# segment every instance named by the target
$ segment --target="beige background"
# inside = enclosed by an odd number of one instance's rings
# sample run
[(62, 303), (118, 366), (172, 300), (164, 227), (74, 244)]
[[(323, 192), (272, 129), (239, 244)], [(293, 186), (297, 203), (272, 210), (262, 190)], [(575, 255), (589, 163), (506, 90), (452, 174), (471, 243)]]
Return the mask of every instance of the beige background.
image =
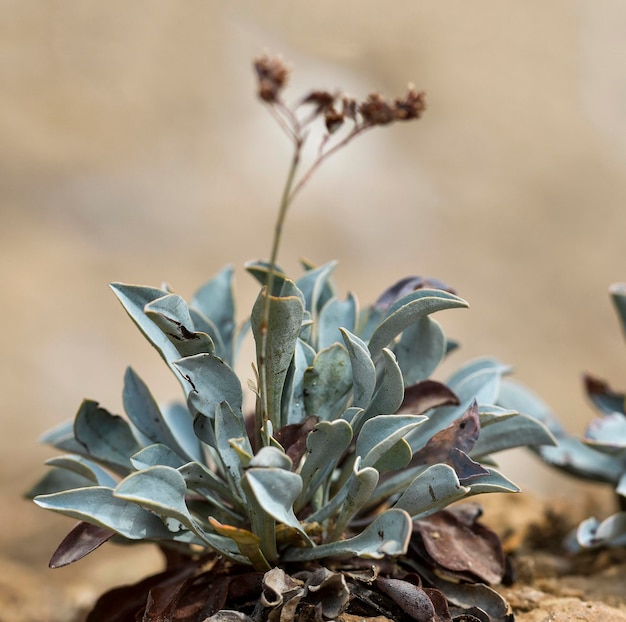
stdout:
[[(464, 344), (451, 363), (488, 353), (516, 366), (516, 375), (545, 398), (574, 432), (580, 432), (592, 413), (581, 392), (580, 373), (588, 369), (625, 388), (626, 351), (606, 293), (609, 283), (626, 279), (623, 239), (626, 228), (626, 6), (618, 0), (455, 0), (269, 2), (0, 0), (0, 246), (3, 426), (0, 441), (2, 548), (8, 558), (40, 566), (71, 522), (36, 509), (16, 496), (43, 472), (42, 461), (53, 453), (35, 443), (41, 432), (73, 415), (84, 395), (119, 413), (122, 374), (131, 363), (163, 400), (175, 395), (178, 387), (124, 314), (106, 284), (113, 280), (157, 285), (166, 280), (185, 296), (228, 261), (237, 267), (241, 318), (255, 295), (255, 284), (242, 270), (243, 261), (268, 255), (273, 216), (289, 157), (288, 144), (254, 96), (251, 59), (265, 49), (281, 53), (294, 67), (293, 98), (312, 87), (341, 88), (360, 98), (374, 89), (390, 96), (402, 93), (408, 80), (428, 93), (429, 110), (419, 123), (371, 132), (334, 159), (302, 194), (288, 222), (281, 262), (293, 273), (300, 255), (319, 263), (338, 258), (337, 283), (367, 302), (394, 280), (410, 273), (436, 276), (455, 286), (472, 308), (440, 315), (447, 333)], [(502, 460), (506, 473), (526, 488), (544, 493), (572, 494), (571, 480), (554, 476), (531, 459), (515, 455)], [(85, 561), (77, 572), (93, 572), (95, 561)]]

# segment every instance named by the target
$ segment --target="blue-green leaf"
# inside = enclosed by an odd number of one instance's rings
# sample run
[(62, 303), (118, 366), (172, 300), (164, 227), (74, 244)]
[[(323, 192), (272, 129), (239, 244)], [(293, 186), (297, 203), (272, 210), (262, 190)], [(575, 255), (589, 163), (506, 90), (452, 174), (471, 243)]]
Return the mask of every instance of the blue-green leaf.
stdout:
[(178, 468), (186, 462), (169, 447), (160, 443), (156, 443), (143, 448), (131, 457), (131, 462), (134, 468), (138, 471), (152, 466), (163, 465)]
[(216, 349), (214, 341), (208, 332), (196, 332), (188, 305), (181, 296), (174, 294), (169, 294), (151, 302), (145, 306), (144, 311), (149, 318), (160, 328), (179, 353), (179, 358), (202, 353), (216, 354)]
[(175, 365), (191, 386), (189, 397), (190, 404), (199, 412), (213, 420), (216, 408), (221, 402), (227, 401), (236, 413), (241, 413), (243, 395), (240, 382), (234, 371), (221, 359), (207, 354), (201, 354), (186, 358), (175, 361)]
[(411, 518), (405, 511), (397, 509), (390, 509), (381, 514), (360, 533), (352, 538), (324, 544), (311, 548), (291, 548), (286, 550), (282, 556), (285, 561), (301, 561), (333, 557), (342, 558), (358, 556), (363, 558), (380, 559), (386, 556), (398, 556), (406, 553), (412, 530)]
[(349, 293), (345, 301), (341, 301), (336, 298), (330, 299), (321, 310), (318, 319), (318, 323), (317, 348), (321, 350), (341, 340), (340, 327), (353, 332), (356, 321), (357, 303), (355, 297)]
[(290, 367), (282, 399), (283, 419), (287, 421), (287, 424), (294, 424), (302, 422), (306, 418), (306, 413), (304, 399), (304, 374), (306, 369), (313, 364), (316, 353), (314, 349), (300, 338), (296, 343), (295, 354)]
[(76, 455), (65, 455), (48, 459), (45, 464), (51, 466), (66, 469), (75, 473), (91, 481), (95, 485), (114, 487), (118, 482), (110, 474), (94, 462)]
[(399, 334), (420, 318), (444, 309), (466, 307), (467, 303), (459, 297), (440, 290), (419, 289), (404, 296), (391, 306), (382, 322), (376, 328), (369, 342), (369, 347), (373, 360), (377, 359), (383, 348), (390, 344)]
[(133, 503), (114, 497), (112, 489), (107, 487), (89, 487), (61, 492), (49, 495), (40, 496), (34, 499), (35, 503), (39, 506), (91, 524), (110, 529), (131, 540), (149, 539), (172, 539), (174, 534), (168, 530), (161, 520), (151, 512)]
[(173, 403), (161, 407), (161, 411), (164, 421), (174, 437), (178, 446), (182, 449), (185, 455), (199, 462), (204, 462), (204, 456), (198, 438), (195, 434), (193, 426), (193, 418), (186, 406), (178, 403)]
[(337, 264), (337, 261), (332, 261), (320, 267), (310, 269), (304, 273), (305, 274), (296, 281), (297, 288), (303, 293), (305, 300), (305, 307), (315, 318), (325, 302), (333, 296), (333, 288), (329, 284), (329, 279)]
[[(196, 291), (191, 300), (191, 306), (197, 308), (216, 328), (223, 346), (222, 357), (231, 364), (233, 363), (234, 353), (235, 308), (233, 292), (233, 266), (226, 266), (213, 278)], [(196, 330), (203, 330), (197, 326)]]
[(162, 443), (181, 456), (185, 456), (185, 450), (178, 445), (177, 441), (166, 422), (156, 401), (145, 383), (132, 368), (128, 366), (124, 378), (123, 399), (124, 409), (130, 420), (139, 431), (153, 443)]
[(333, 420), (340, 416), (346, 407), (352, 385), (352, 369), (349, 356), (345, 347), (337, 342), (325, 349), (317, 353), (312, 365), (304, 372), (303, 387), (305, 408), (307, 415), (316, 415), (322, 420)]
[(409, 386), (428, 378), (437, 367), (444, 357), (446, 348), (446, 339), (440, 324), (426, 315), (420, 318), (414, 323), (405, 329), (394, 349), (399, 365), (402, 370), (405, 386)]
[(623, 333), (626, 334), (626, 284), (622, 283), (616, 283), (611, 286), (609, 290), (613, 303), (618, 315)]
[(231, 443), (231, 439), (242, 439), (245, 444), (244, 449), (247, 453), (252, 454), (252, 450), (245, 427), (244, 421), (242, 416), (236, 414), (227, 402), (222, 402), (216, 410), (215, 421), (215, 435), (217, 452), (229, 480), (231, 484), (240, 495), (243, 494), (240, 487), (241, 471), (241, 462), (239, 454)]
[(304, 308), (300, 298), (296, 295), (285, 297), (270, 297), (270, 309), (269, 322), (267, 328), (267, 341), (265, 354), (261, 351), (263, 326), (262, 328), (265, 294), (263, 291), (257, 299), (252, 312), (251, 322), (256, 345), (257, 358), (259, 371), (265, 367), (267, 375), (266, 395), (268, 412), (267, 416), (273, 423), (275, 427), (282, 427), (286, 422), (282, 421), (281, 408), (281, 401), (285, 382), (291, 361), (293, 357), (304, 314)]
[(366, 344), (358, 337), (346, 329), (339, 329), (347, 349), (350, 359), (352, 372), (353, 390), (353, 405), (364, 409), (369, 406), (376, 388), (376, 369)]
[(172, 363), (181, 356), (169, 339), (144, 311), (146, 305), (170, 293), (164, 289), (159, 289), (150, 287), (113, 283), (109, 285), (128, 314), (144, 335), (153, 345), (172, 369)]
[(117, 473), (124, 475), (131, 469), (130, 457), (140, 449), (127, 422), (119, 416), (113, 415), (104, 409), (99, 407), (96, 401), (84, 400), (74, 422), (74, 432), (76, 440), (85, 448), (89, 456), (111, 468)]
[(470, 488), (461, 485), (453, 468), (445, 464), (435, 464), (416, 476), (394, 505), (394, 507), (407, 511), (413, 518), (424, 517), (435, 512), (464, 497), (470, 492)]

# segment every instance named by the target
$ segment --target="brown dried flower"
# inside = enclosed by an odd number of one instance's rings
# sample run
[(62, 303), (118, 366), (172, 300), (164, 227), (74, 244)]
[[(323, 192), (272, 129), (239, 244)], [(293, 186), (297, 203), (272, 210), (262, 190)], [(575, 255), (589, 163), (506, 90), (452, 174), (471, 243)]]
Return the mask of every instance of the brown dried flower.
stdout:
[(302, 101), (302, 104), (312, 104), (316, 106), (318, 113), (333, 105), (336, 98), (336, 96), (327, 91), (319, 91), (313, 91), (306, 96)]
[(332, 134), (336, 131), (343, 125), (345, 118), (343, 113), (336, 110), (333, 106), (330, 106), (325, 109), (324, 119), (327, 131)]
[(379, 93), (371, 93), (364, 102), (359, 105), (358, 110), (366, 124), (371, 125), (385, 125), (391, 123), (394, 119), (394, 111), (385, 99)]
[(421, 114), (426, 110), (425, 92), (416, 92), (413, 86), (410, 84), (407, 94), (403, 99), (397, 98), (394, 102), (393, 108), (394, 112), (394, 118), (397, 120), (408, 120), (420, 118)]
[(273, 103), (277, 101), (280, 92), (285, 86), (287, 82), (289, 74), (289, 70), (280, 57), (271, 57), (265, 55), (254, 60), (254, 68), (257, 75), (258, 83), (258, 95), (264, 102)]

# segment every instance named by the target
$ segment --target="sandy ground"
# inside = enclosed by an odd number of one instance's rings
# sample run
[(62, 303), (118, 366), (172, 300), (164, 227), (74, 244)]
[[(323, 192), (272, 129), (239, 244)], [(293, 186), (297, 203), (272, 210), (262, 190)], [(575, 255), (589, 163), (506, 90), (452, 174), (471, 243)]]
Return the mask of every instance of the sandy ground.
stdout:
[[(0, 313), (3, 329), (0, 383), (3, 407), (0, 441), (0, 550), (8, 564), (39, 571), (71, 522), (49, 516), (18, 497), (41, 473), (50, 451), (36, 444), (43, 430), (72, 416), (85, 395), (119, 413), (122, 375), (129, 363), (150, 383), (159, 400), (176, 396), (177, 386), (125, 316), (106, 285), (114, 280), (152, 284), (168, 281), (185, 296), (227, 262), (237, 266), (242, 320), (257, 290), (241, 268), (247, 259), (267, 256), (273, 215), (289, 156), (288, 145), (254, 97), (250, 60), (264, 49), (282, 53), (294, 66), (293, 97), (312, 87), (341, 88), (360, 98), (373, 89), (394, 96), (410, 81), (428, 93), (429, 110), (420, 123), (372, 133), (337, 157), (303, 194), (289, 221), (281, 262), (294, 273), (301, 255), (319, 263), (338, 258), (337, 283), (366, 302), (406, 273), (436, 276), (455, 286), (472, 308), (440, 315), (445, 330), (464, 344), (445, 371), (475, 355), (491, 354), (515, 366), (517, 376), (541, 394), (577, 433), (593, 413), (582, 397), (580, 372), (592, 371), (623, 387), (626, 350), (605, 291), (610, 283), (625, 279), (623, 234), (626, 227), (626, 57), (623, 38), (626, 8), (619, 0), (530, 0), (526, 2), (399, 0), (384, 8), (379, 3), (323, 0), (314, 3), (218, 1), (79, 2), (0, 0), (0, 276), (4, 285)], [(573, 498), (578, 488), (519, 453), (502, 460), (506, 473), (526, 489)], [(99, 575), (87, 560), (75, 576)]]

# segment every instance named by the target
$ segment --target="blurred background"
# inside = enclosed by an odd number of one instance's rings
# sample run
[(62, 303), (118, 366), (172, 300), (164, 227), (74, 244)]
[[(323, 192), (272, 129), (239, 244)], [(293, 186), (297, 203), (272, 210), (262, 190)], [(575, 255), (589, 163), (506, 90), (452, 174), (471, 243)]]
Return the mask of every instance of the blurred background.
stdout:
[[(340, 89), (360, 99), (373, 90), (391, 97), (403, 94), (409, 81), (426, 92), (429, 108), (420, 122), (371, 131), (328, 163), (300, 197), (289, 218), (280, 261), (294, 275), (301, 256), (319, 264), (337, 258), (336, 280), (341, 294), (350, 289), (366, 304), (397, 279), (410, 273), (438, 277), (455, 287), (471, 308), (438, 315), (448, 335), (463, 343), (449, 367), (487, 353), (515, 366), (515, 376), (541, 395), (574, 433), (580, 433), (593, 413), (583, 396), (580, 373), (589, 370), (625, 388), (626, 349), (607, 294), (609, 284), (626, 278), (623, 235), (626, 230), (626, 5), (618, 0), (529, 0), (515, 3), (496, 0), (398, 0), (387, 5), (353, 0), (334, 2), (171, 0), (82, 2), (0, 0), (0, 263), (3, 339), (0, 380), (3, 408), (0, 441), (0, 573), (20, 583), (42, 575), (32, 598), (28, 587), (12, 588), (22, 601), (62, 599), (56, 588), (73, 580), (89, 585), (75, 599), (92, 599), (102, 584), (140, 575), (155, 553), (140, 548), (121, 569), (106, 550), (74, 567), (48, 574), (44, 564), (72, 522), (37, 509), (18, 496), (42, 474), (51, 450), (36, 443), (41, 432), (73, 416), (83, 396), (96, 399), (113, 412), (121, 412), (122, 376), (130, 363), (164, 401), (177, 395), (177, 385), (106, 287), (111, 280), (157, 285), (166, 280), (185, 297), (226, 263), (236, 266), (241, 320), (257, 294), (256, 285), (241, 267), (246, 260), (268, 256), (275, 211), (290, 157), (289, 144), (255, 96), (251, 60), (265, 50), (282, 55), (294, 69), (288, 97), (294, 100), (312, 88)], [(501, 467), (517, 483), (539, 495), (574, 496), (579, 485), (544, 468), (525, 454), (503, 456)]]

